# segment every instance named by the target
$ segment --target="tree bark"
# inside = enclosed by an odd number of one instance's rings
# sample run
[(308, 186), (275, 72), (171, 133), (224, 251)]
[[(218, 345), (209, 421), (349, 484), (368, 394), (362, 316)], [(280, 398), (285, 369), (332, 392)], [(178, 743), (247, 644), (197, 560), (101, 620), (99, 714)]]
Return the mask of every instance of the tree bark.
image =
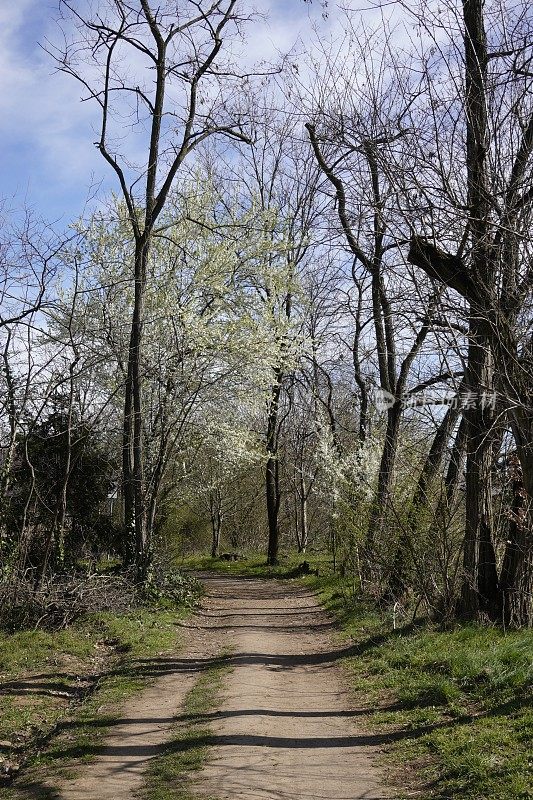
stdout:
[(493, 439), (494, 410), (482, 402), (482, 392), (492, 392), (493, 362), (489, 344), (484, 336), (478, 332), (478, 323), (473, 319), (471, 326), (466, 386), (470, 394), (466, 396), (473, 407), (464, 410), (467, 431), (466, 486), (465, 508), (466, 517), (463, 559), (463, 582), (458, 612), (464, 619), (476, 619), (481, 612), (493, 619), (499, 617), (500, 611), (499, 589), (493, 538), (492, 487)]
[(444, 480), (444, 505), (439, 503), (439, 518), (444, 514), (448, 518), (452, 512), (458, 497), (461, 479), (464, 468), (466, 444), (467, 444), (467, 427), (465, 417), (463, 415), (459, 424), (450, 456), (446, 473)]
[[(146, 287), (150, 235), (147, 231), (136, 243), (135, 264), (135, 288), (129, 359), (131, 363), (131, 396), (133, 412), (132, 433), (133, 472), (132, 476), (135, 543), (135, 564), (137, 580), (142, 581), (146, 580), (150, 558), (150, 545), (147, 534), (144, 487), (143, 438), (142, 424), (143, 410), (141, 359), (144, 322), (144, 299)], [(125, 408), (125, 415), (131, 410)]]
[(387, 410), (387, 419), (384, 443), (379, 468), (377, 493), (372, 504), (368, 529), (365, 545), (365, 559), (372, 573), (376, 571), (375, 557), (374, 559), (376, 541), (381, 541), (389, 503), (401, 420), (402, 416), (401, 402), (396, 401), (392, 407)]
[(211, 557), (214, 558), (218, 557), (220, 548), (222, 529), (221, 493), (219, 489), (217, 489), (213, 498), (212, 497), (211, 512), (212, 541), (211, 552)]
[[(135, 563), (135, 527), (133, 465), (133, 413), (132, 390), (132, 360), (128, 355), (128, 365), (124, 401), (123, 428), (122, 459), (122, 490), (124, 506), (124, 541), (123, 545), (124, 563), (127, 567)], [(133, 326), (130, 333), (130, 345), (129, 352), (131, 352), (132, 346), (131, 338), (133, 333)]]
[(272, 566), (279, 564), (279, 511), (281, 499), (279, 481), (278, 440), (278, 427), (279, 405), (283, 378), (281, 368), (274, 368), (274, 382), (272, 386), (268, 417), (266, 446), (267, 456), (265, 485), (268, 526), (267, 564)]
[(530, 509), (524, 484), (521, 466), (516, 455), (512, 455), (510, 459), (512, 502), (506, 549), (502, 566), (500, 582), (503, 600), (503, 618), (506, 625), (518, 628), (523, 627), (532, 627), (533, 577), (533, 539), (530, 523)]
[(278, 462), (277, 457), (268, 457), (266, 468), (266, 492), (268, 527), (268, 540), (267, 563), (272, 566), (279, 564), (279, 508), (280, 504)]
[(306, 486), (304, 474), (302, 469), (300, 476), (300, 533), (298, 551), (300, 553), (306, 553), (309, 538), (307, 504), (308, 494), (309, 490)]

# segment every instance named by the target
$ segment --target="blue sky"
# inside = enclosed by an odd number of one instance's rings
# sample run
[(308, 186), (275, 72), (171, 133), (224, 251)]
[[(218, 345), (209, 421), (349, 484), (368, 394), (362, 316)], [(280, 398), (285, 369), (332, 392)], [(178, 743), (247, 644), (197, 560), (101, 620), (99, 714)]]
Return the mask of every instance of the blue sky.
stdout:
[(45, 0), (0, 0), (0, 151), (2, 155), (0, 194), (13, 209), (27, 203), (49, 219), (69, 218), (80, 212), (91, 181), (91, 173), (102, 174), (97, 154), (92, 144), (90, 108), (79, 102), (80, 89), (64, 76), (56, 74), (49, 58), (38, 45), (55, 30), (54, 15), (58, 4)]
[[(57, 0), (0, 0), (0, 151), (2, 155), (0, 196), (13, 210), (27, 205), (50, 221), (66, 224), (81, 214), (92, 187), (99, 187), (100, 195), (115, 186), (110, 172), (93, 145), (96, 118), (89, 104), (80, 102), (80, 86), (66, 76), (56, 73), (50, 58), (39, 46), (46, 38), (54, 38), (56, 27)], [(257, 23), (250, 28), (250, 52), (265, 58), (290, 47), (299, 35), (304, 38), (310, 33), (310, 16), (320, 20), (320, 0), (310, 4), (297, 0), (260, 0), (259, 5), (269, 12), (269, 22)]]

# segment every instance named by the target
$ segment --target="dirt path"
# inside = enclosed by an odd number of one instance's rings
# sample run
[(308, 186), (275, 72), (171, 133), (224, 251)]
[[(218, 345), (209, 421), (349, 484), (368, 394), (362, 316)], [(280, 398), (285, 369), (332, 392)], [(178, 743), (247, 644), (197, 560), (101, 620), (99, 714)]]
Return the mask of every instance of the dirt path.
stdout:
[(264, 800), (375, 800), (392, 797), (382, 787), (381, 777), (375, 764), (376, 742), (357, 726), (361, 712), (352, 707), (339, 662), (342, 650), (333, 643), (332, 624), (311, 594), (297, 586), (271, 581), (208, 576), (205, 580), (208, 591), (203, 607), (186, 625), (184, 649), (178, 658), (159, 658), (143, 664), (143, 670), (156, 676), (154, 684), (128, 702), (121, 717), (104, 743), (94, 748), (95, 761), (82, 767), (76, 779), (63, 784), (58, 800), (129, 800), (142, 783), (144, 769), (170, 735), (170, 727), (177, 721), (185, 695), (207, 663), (223, 649), (231, 648), (233, 671), (227, 678), (222, 707), (205, 720), (216, 734), (207, 765), (195, 778), (195, 793), (201, 798)]
[[(59, 800), (130, 800), (143, 784), (144, 772), (149, 761), (161, 753), (162, 747), (172, 735), (171, 729), (179, 722), (184, 700), (202, 672), (220, 652), (224, 645), (224, 636), (215, 623), (205, 625), (201, 613), (187, 623), (178, 623), (183, 629), (183, 646), (178, 656), (166, 656), (140, 661), (135, 665), (143, 676), (155, 679), (143, 692), (132, 697), (121, 709), (121, 715), (103, 743), (96, 744), (91, 754), (95, 758), (91, 762), (76, 769), (77, 778), (64, 783), (55, 797)], [(46, 786), (58, 786), (53, 776)], [(68, 749), (64, 755), (68, 759)]]
[(374, 737), (366, 735), (358, 726), (359, 711), (353, 708), (338, 661), (343, 651), (333, 641), (331, 622), (311, 594), (302, 589), (273, 581), (211, 579), (209, 600), (204, 618), (226, 632), (234, 650), (233, 671), (228, 680), (223, 704), (211, 723), (217, 737), (209, 761), (198, 777), (197, 792), (199, 797), (215, 797), (219, 800), (242, 798), (252, 800), (374, 800), (392, 796), (383, 789), (382, 778), (374, 762), (377, 754)]

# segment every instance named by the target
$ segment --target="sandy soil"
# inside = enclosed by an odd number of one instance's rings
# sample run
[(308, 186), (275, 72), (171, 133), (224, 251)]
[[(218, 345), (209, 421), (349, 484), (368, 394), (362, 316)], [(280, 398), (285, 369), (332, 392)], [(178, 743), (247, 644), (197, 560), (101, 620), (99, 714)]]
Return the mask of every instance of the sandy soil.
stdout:
[(96, 760), (82, 767), (78, 778), (64, 784), (58, 797), (62, 800), (129, 800), (141, 784), (146, 763), (157, 754), (179, 716), (183, 698), (209, 660), (223, 649), (231, 649), (233, 670), (228, 676), (220, 709), (206, 717), (216, 736), (207, 764), (195, 778), (195, 791), (199, 798), (267, 800), (378, 800), (391, 797), (375, 762), (377, 737), (372, 737), (361, 728), (361, 711), (353, 707), (340, 662), (342, 648), (334, 639), (334, 625), (310, 593), (295, 585), (273, 581), (209, 576), (205, 578), (208, 593), (202, 608), (185, 626), (185, 646), (179, 657), (154, 659), (150, 664), (156, 679), (153, 685), (131, 700), (103, 746), (95, 748)]

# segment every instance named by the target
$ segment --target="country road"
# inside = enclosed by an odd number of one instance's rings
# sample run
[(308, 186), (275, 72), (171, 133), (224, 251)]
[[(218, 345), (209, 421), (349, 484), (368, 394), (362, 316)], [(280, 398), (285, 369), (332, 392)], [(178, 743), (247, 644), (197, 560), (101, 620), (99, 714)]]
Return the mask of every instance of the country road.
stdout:
[(363, 712), (353, 707), (341, 664), (342, 646), (335, 642), (334, 624), (309, 591), (288, 582), (208, 575), (202, 577), (208, 591), (201, 608), (184, 626), (184, 647), (179, 656), (156, 659), (150, 665), (156, 681), (128, 703), (93, 762), (82, 766), (77, 778), (63, 784), (57, 797), (63, 800), (128, 800), (142, 784), (144, 768), (169, 736), (171, 727), (179, 718), (184, 697), (202, 671), (221, 650), (229, 651), (232, 669), (225, 679), (220, 707), (206, 716), (206, 724), (215, 733), (205, 766), (194, 777), (194, 793), (199, 797), (220, 800), (389, 800), (395, 795), (385, 788), (383, 776), (375, 762), (381, 738), (366, 731), (362, 723)]
[(331, 621), (310, 593), (299, 587), (273, 581), (218, 579), (209, 580), (210, 595), (203, 615), (208, 624), (224, 631), (235, 654), (231, 662), (234, 668), (228, 679), (220, 712), (213, 715), (213, 726), (216, 736), (208, 764), (199, 776), (197, 787), (199, 795), (223, 800), (240, 797), (249, 800), (373, 800), (392, 796), (384, 791), (375, 763), (376, 749), (372, 739), (358, 724), (359, 711), (353, 708), (338, 661), (342, 649), (333, 643)]

